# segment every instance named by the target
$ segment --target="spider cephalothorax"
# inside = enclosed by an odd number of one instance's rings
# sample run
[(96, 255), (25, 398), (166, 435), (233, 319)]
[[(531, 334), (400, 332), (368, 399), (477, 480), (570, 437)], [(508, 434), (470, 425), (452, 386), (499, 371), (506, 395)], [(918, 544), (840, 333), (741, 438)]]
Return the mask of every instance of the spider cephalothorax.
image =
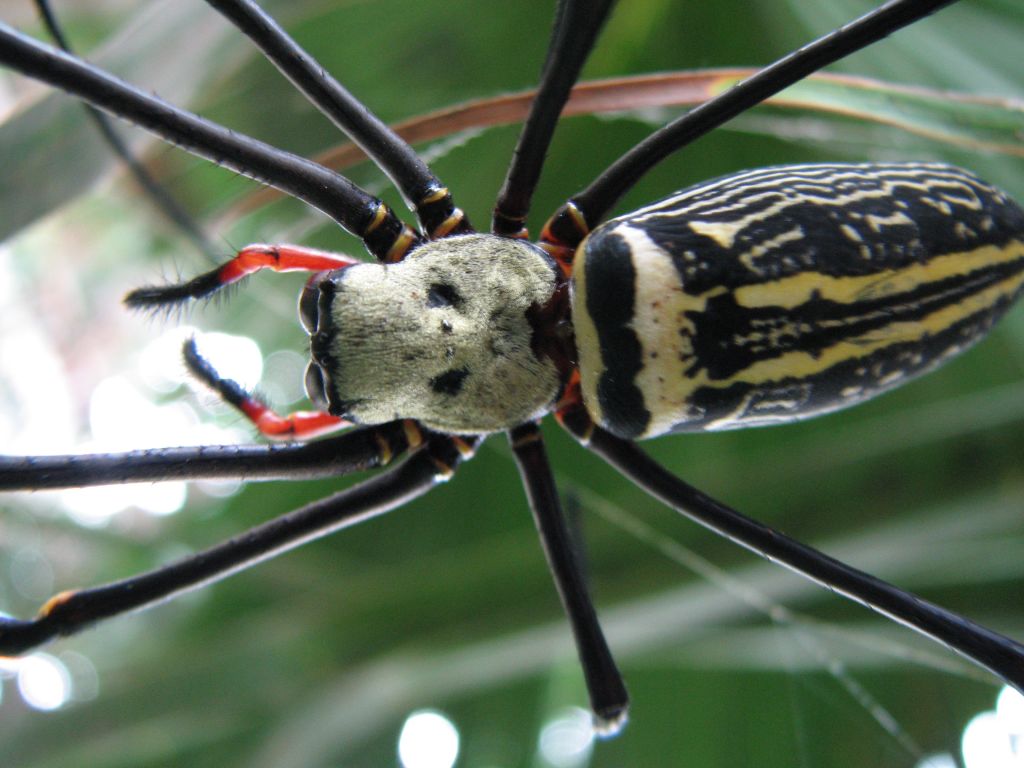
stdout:
[(308, 284), (300, 302), (304, 323), (311, 336), (312, 361), (305, 377), (310, 397), (333, 413), (363, 424), (378, 424), (401, 418), (412, 418), (435, 430), (463, 434), (484, 433), (509, 428), (545, 413), (561, 388), (560, 376), (553, 361), (534, 353), (532, 340), (536, 331), (528, 316), (532, 308), (548, 304), (556, 289), (557, 267), (541, 249), (526, 242), (488, 235), (467, 235), (424, 244), (396, 264), (359, 264), (326, 274)]

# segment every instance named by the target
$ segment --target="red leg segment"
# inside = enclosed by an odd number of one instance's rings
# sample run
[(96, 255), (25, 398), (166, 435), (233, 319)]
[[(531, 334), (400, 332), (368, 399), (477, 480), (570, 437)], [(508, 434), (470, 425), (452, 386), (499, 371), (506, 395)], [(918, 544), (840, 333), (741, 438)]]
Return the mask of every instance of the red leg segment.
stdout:
[(232, 259), (220, 267), (183, 283), (160, 286), (150, 286), (134, 290), (126, 296), (125, 303), (131, 307), (160, 307), (192, 299), (205, 298), (253, 273), (265, 269), (281, 272), (303, 271), (320, 272), (342, 269), (360, 263), (357, 259), (341, 255), (299, 246), (254, 244), (243, 249)]
[(222, 285), (226, 286), (263, 269), (271, 269), (278, 272), (303, 271), (316, 272), (336, 270), (359, 263), (357, 259), (320, 250), (293, 245), (284, 244), (278, 245), (252, 244), (243, 249), (231, 260), (217, 270)]
[(237, 407), (256, 427), (261, 434), (271, 439), (308, 439), (324, 433), (337, 430), (352, 425), (348, 421), (321, 411), (299, 411), (284, 415), (278, 414), (253, 395), (248, 395)]
[(184, 360), (189, 371), (247, 417), (262, 434), (273, 439), (306, 439), (331, 431), (350, 426), (350, 422), (323, 412), (315, 411), (306, 411), (283, 415), (278, 414), (256, 396), (243, 389), (236, 381), (220, 376), (210, 363), (199, 354), (194, 339), (188, 339), (183, 348)]

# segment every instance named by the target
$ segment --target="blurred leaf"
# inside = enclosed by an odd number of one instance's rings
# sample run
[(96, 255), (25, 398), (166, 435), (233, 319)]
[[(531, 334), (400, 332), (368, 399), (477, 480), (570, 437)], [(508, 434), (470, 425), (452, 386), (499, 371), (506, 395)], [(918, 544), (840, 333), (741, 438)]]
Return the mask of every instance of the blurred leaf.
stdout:
[[(888, 125), (937, 142), (987, 152), (1024, 157), (1024, 103), (1014, 99), (990, 98), (919, 88), (910, 88), (865, 78), (817, 74), (765, 102), (781, 108), (839, 115), (858, 121)], [(638, 120), (659, 125), (667, 121), (667, 113), (659, 108), (697, 105), (756, 73), (755, 69), (644, 75), (581, 83), (575, 87), (563, 114), (567, 116), (632, 113)], [(521, 93), (477, 100), (402, 121), (392, 128), (411, 145), (435, 141), (466, 131), (467, 135), (485, 128), (523, 122), (536, 92), (532, 89)], [(365, 153), (353, 143), (346, 143), (318, 155), (317, 161), (341, 172), (367, 159)], [(227, 223), (282, 196), (277, 190), (265, 188), (247, 195), (222, 215), (220, 222)], [(779, 123), (765, 123), (765, 133), (786, 136)]]

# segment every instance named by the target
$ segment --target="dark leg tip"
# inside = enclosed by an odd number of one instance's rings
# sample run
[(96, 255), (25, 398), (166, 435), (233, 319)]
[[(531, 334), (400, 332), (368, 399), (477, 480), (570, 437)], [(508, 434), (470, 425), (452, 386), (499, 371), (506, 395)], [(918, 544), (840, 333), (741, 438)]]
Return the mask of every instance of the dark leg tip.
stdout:
[(605, 709), (599, 712), (594, 712), (593, 719), (594, 732), (598, 738), (609, 739), (618, 736), (624, 729), (628, 721), (628, 703), (612, 708)]

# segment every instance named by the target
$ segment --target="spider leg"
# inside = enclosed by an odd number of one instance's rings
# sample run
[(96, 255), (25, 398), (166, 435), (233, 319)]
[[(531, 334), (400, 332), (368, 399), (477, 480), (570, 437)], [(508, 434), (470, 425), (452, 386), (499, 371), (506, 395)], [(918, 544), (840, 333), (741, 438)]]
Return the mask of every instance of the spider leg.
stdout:
[(405, 420), (355, 430), (313, 442), (272, 445), (234, 445), (161, 448), (108, 454), (33, 456), (0, 456), (0, 491), (39, 490), (84, 487), (119, 483), (209, 479), (239, 479), (247, 481), (296, 480), (336, 477), (385, 466), (398, 457), (422, 444), (424, 437), (416, 422)]
[(711, 99), (657, 130), (618, 159), (582, 192), (576, 194), (553, 214), (545, 226), (541, 236), (542, 241), (560, 247), (575, 248), (595, 225), (604, 219), (608, 211), (648, 171), (671, 154), (736, 116), (805, 77), (956, 1), (952, 0), (891, 0), (880, 7), (787, 55), (715, 98)]
[(530, 422), (510, 430), (508, 434), (546, 557), (562, 602), (571, 624), (582, 666), (598, 731), (604, 735), (614, 735), (625, 725), (628, 707), (628, 696), (623, 679), (614, 661), (597, 618), (562, 509), (538, 425)]
[(96, 622), (158, 603), (184, 592), (218, 581), (246, 568), (308, 542), (390, 511), (424, 494), (440, 482), (446, 480), (480, 440), (473, 438), (458, 445), (450, 438), (436, 437), (402, 464), (353, 487), (267, 522), (223, 543), (163, 567), (100, 587), (58, 594), (45, 604), (36, 618), (24, 621), (0, 616), (0, 655), (20, 654), (59, 636), (71, 635)]
[(351, 425), (348, 421), (321, 411), (306, 411), (296, 412), (283, 416), (278, 414), (256, 396), (248, 392), (233, 380), (220, 376), (210, 363), (199, 354), (194, 338), (189, 338), (183, 346), (183, 358), (190, 372), (219, 395), (224, 400), (241, 412), (264, 436), (274, 439), (307, 439)]
[(0, 23), (0, 63), (33, 78), (50, 84), (141, 127), (195, 155), (276, 188), (324, 212), (347, 230), (362, 239), (369, 252), (379, 259), (395, 261), (422, 238), (417, 233), (400, 221), (386, 205), (339, 174), (314, 162), (271, 146), (171, 105), (124, 82), (83, 61), (22, 34), (4, 23)]
[(580, 442), (653, 497), (709, 529), (768, 559), (780, 563), (820, 584), (945, 645), (980, 666), (989, 670), (1020, 691), (1024, 693), (1024, 645), (828, 556), (736, 511), (687, 484), (653, 460), (632, 442), (617, 437), (594, 425), (582, 406), (569, 406), (558, 413), (559, 422)]
[(612, 6), (612, 0), (562, 0), (557, 7), (555, 20), (538, 88), (516, 147), (493, 213), (492, 230), (495, 234), (520, 238), (528, 237), (525, 223), (531, 202), (558, 119), (582, 67)]
[(247, 0), (206, 0), (209, 4), (232, 22), (261, 49), (264, 54), (308, 99), (315, 106), (354, 141), (392, 180), (402, 193), (410, 207), (414, 208), (424, 230), (432, 238), (473, 231), (463, 212), (454, 206), (450, 193), (406, 142), (374, 115), (289, 36), (273, 19), (254, 3)]
[(125, 304), (131, 308), (149, 308), (166, 306), (191, 299), (206, 298), (256, 272), (265, 269), (281, 272), (304, 271), (316, 272), (336, 270), (360, 263), (358, 259), (301, 246), (281, 244), (277, 245), (253, 244), (241, 250), (236, 256), (217, 268), (182, 283), (159, 286), (148, 286), (133, 290), (124, 299)]

